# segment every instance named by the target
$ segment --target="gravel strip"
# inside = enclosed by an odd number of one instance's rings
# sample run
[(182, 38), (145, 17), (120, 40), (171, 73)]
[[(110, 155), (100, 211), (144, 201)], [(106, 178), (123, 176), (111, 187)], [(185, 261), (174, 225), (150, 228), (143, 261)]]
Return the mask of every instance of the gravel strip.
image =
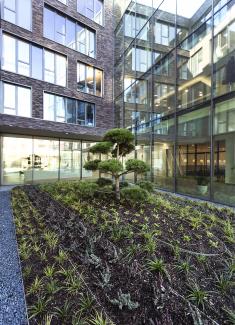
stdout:
[(10, 200), (10, 191), (0, 191), (0, 325), (24, 325), (28, 324), (27, 317), (23, 284), (20, 263), (19, 261), (17, 245)]

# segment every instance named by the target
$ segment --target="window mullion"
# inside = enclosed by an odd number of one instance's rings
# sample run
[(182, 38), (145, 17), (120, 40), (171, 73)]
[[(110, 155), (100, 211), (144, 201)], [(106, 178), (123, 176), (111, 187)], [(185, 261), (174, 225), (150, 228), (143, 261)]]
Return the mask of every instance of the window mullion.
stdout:
[(15, 115), (18, 116), (18, 87), (14, 86), (15, 88)]
[(96, 68), (93, 67), (93, 83), (94, 85), (93, 94), (96, 95)]

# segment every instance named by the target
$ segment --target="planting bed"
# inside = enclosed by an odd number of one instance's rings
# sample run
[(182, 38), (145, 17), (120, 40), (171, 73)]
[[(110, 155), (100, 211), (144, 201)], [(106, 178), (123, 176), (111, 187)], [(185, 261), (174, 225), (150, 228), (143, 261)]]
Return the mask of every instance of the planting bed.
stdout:
[(196, 203), (162, 194), (152, 195), (146, 203), (136, 205), (125, 202), (117, 203), (113, 198), (82, 197), (77, 189), (77, 183), (62, 183), (33, 187), (16, 188), (12, 194), (12, 200), (23, 272), (26, 297), (31, 324), (70, 324), (106, 324), (135, 325), (148, 324), (153, 325), (188, 324), (234, 324), (234, 274), (235, 270), (234, 249), (235, 238), (234, 231), (234, 213), (229, 209), (218, 209), (207, 204)]

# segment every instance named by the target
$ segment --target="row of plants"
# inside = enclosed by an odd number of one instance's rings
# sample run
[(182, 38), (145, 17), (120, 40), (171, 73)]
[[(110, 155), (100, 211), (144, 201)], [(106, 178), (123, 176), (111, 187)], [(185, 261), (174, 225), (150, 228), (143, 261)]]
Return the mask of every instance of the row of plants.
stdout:
[(110, 323), (106, 318), (97, 302), (87, 286), (84, 272), (82, 267), (78, 262), (73, 263), (69, 249), (62, 247), (59, 234), (50, 227), (48, 221), (32, 204), (23, 190), (19, 188), (12, 191), (12, 204), (14, 215), (17, 234), (18, 247), (21, 261), (25, 291), (27, 305), (30, 324), (41, 324), (45, 325), (56, 324), (82, 325), (81, 324), (105, 325)]
[[(235, 269), (234, 246), (235, 242), (234, 221), (234, 212), (229, 209), (221, 209), (206, 203), (198, 203), (165, 194), (155, 194), (152, 183), (141, 180), (134, 186), (120, 180), (128, 173), (145, 174), (149, 167), (141, 160), (124, 158), (134, 149), (133, 136), (128, 130), (114, 129), (105, 134), (103, 141), (90, 148), (87, 162), (83, 167), (109, 177), (91, 181), (58, 182), (37, 187), (30, 186), (13, 191), (13, 206), (15, 210), (17, 231), (20, 244), (31, 248), (35, 241), (40, 243), (40, 253), (46, 250), (50, 263), (45, 266), (42, 261), (35, 260), (34, 254), (24, 261), (24, 253), (22, 258), (23, 270), (33, 263), (41, 265), (40, 271), (34, 270), (34, 278), (44, 279), (45, 273), (41, 271), (47, 266), (51, 267), (56, 265), (48, 245), (48, 236), (54, 244), (54, 248), (66, 253), (67, 258), (64, 262), (63, 268), (72, 266), (76, 268), (76, 276), (81, 285), (73, 297), (67, 286), (72, 284), (62, 277), (60, 269), (56, 271), (56, 281), (62, 288), (50, 298), (45, 294), (48, 283), (43, 280), (45, 299), (49, 299), (44, 312), (52, 314), (51, 324), (72, 324), (75, 310), (79, 309), (77, 324), (116, 324), (125, 325), (160, 324), (164, 325), (175, 324), (233, 324), (235, 316), (234, 311), (234, 275)], [(79, 310), (83, 297), (88, 295), (94, 300), (94, 307), (86, 312)], [(68, 304), (73, 304), (64, 321), (59, 320), (57, 310)], [(17, 200), (24, 201), (30, 212), (27, 218), (17, 205)], [(30, 313), (35, 300), (30, 295), (27, 299)], [(41, 321), (43, 316), (37, 313), (31, 315), (35, 322)], [(61, 305), (58, 301), (62, 293)], [(27, 224), (31, 224), (29, 233)], [(24, 226), (19, 227), (19, 220)], [(27, 239), (25, 244), (25, 231)]]
[[(72, 259), (85, 267), (87, 284), (100, 302), (109, 317), (117, 324), (158, 324), (157, 320), (162, 324), (197, 324), (209, 322), (216, 324), (231, 324), (234, 317), (233, 309), (234, 279), (235, 264), (234, 259), (234, 242), (233, 212), (228, 209), (218, 209), (209, 204), (192, 203), (185, 200), (166, 195), (148, 193), (147, 198), (140, 203), (138, 195), (133, 197), (123, 195), (120, 202), (110, 196), (108, 201), (103, 192), (103, 179), (97, 182), (60, 182), (35, 188), (29, 187), (25, 189), (30, 200), (36, 207), (50, 222), (50, 226), (55, 232), (60, 234), (61, 242), (71, 251)], [(76, 224), (81, 222), (86, 230), (89, 240), (82, 244), (80, 236), (76, 231)], [(151, 184), (145, 182), (138, 184), (151, 192), (152, 188)], [(66, 228), (71, 240), (67, 240), (63, 233)], [(133, 187), (123, 187), (132, 193)], [(77, 249), (80, 253), (79, 258), (77, 253)]]

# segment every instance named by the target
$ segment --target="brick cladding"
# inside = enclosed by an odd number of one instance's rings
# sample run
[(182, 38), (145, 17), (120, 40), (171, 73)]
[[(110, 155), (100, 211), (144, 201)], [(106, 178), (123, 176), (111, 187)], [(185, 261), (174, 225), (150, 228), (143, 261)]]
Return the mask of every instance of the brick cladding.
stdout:
[[(35, 135), (40, 134), (44, 130), (44, 135), (51, 135), (60, 133), (63, 137), (65, 132), (77, 137), (85, 138), (87, 133), (87, 139), (100, 137), (106, 130), (113, 127), (113, 50), (113, 30), (114, 24), (112, 2), (111, 0), (104, 0), (104, 26), (99, 25), (87, 18), (77, 12), (77, 0), (68, 0), (68, 6), (64, 5), (56, 0), (32, 0), (33, 19), (32, 20), (32, 32), (3, 20), (1, 22), (1, 26), (2, 32), (6, 32), (33, 43), (67, 56), (67, 87), (63, 87), (17, 74), (1, 70), (1, 80), (32, 87), (32, 119), (0, 114), (0, 132), (5, 132), (26, 134), (30, 133), (34, 130)], [(96, 31), (96, 58), (94, 59), (66, 47), (60, 44), (43, 37), (43, 12), (44, 4), (47, 4), (68, 16), (88, 26)], [(63, 123), (52, 122), (41, 120), (43, 117), (43, 91), (51, 92), (60, 95), (90, 102), (96, 104), (96, 127), (93, 128)], [(100, 68), (104, 71), (104, 93), (102, 98), (77, 91), (77, 61), (85, 62), (94, 66)]]

